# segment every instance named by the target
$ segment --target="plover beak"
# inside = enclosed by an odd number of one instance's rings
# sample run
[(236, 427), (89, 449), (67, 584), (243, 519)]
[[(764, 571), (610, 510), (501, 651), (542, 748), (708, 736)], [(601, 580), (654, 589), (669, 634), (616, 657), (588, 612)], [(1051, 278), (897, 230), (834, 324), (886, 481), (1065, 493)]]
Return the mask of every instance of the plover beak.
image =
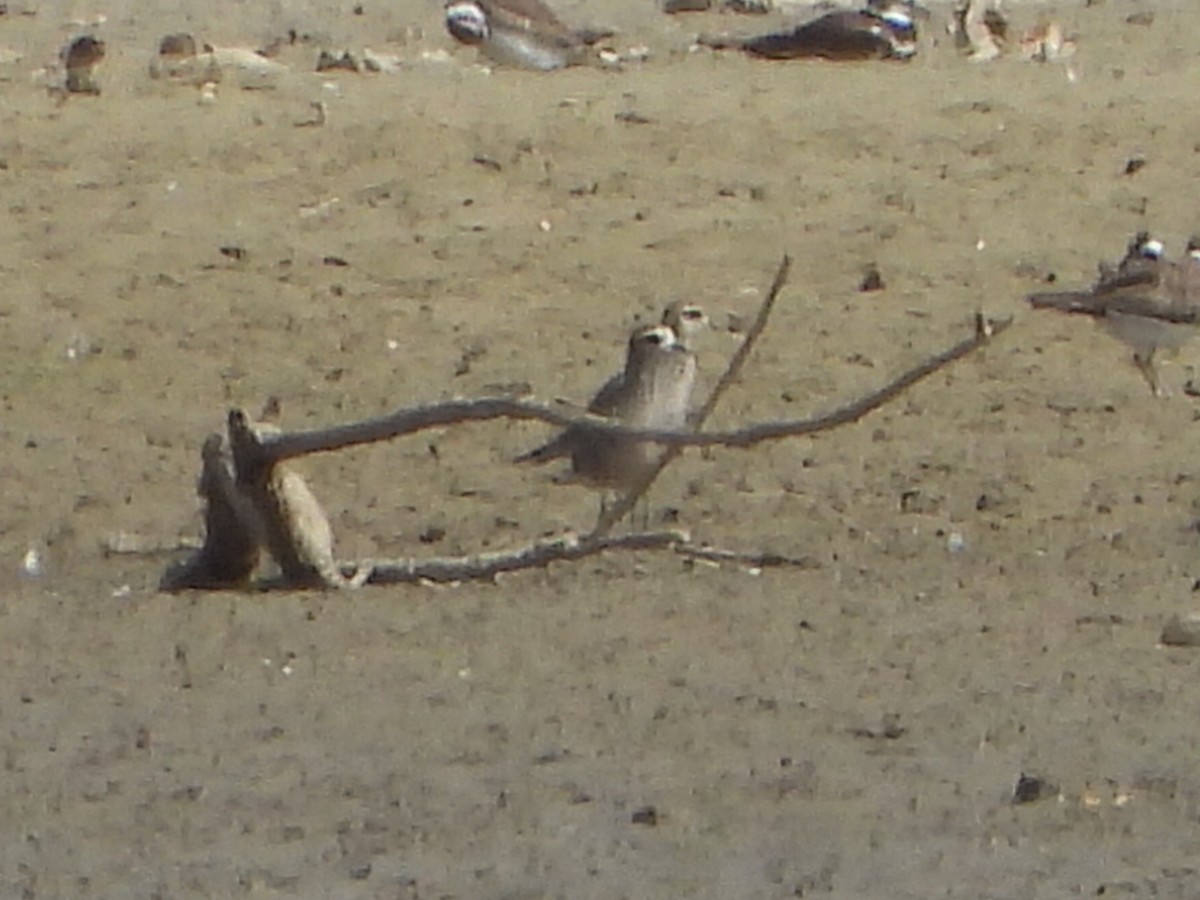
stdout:
[(445, 22), (447, 30), (456, 39), (465, 44), (477, 44), (486, 40), (490, 34), (490, 27), (485, 13), (478, 4), (469, 0), (457, 0), (446, 5), (445, 12)]

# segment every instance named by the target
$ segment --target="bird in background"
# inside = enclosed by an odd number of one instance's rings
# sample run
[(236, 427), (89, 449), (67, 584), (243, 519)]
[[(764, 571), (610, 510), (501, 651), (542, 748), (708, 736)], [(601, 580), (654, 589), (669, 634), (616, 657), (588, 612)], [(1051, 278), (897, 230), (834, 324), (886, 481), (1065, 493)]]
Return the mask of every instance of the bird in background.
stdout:
[(533, 70), (548, 71), (585, 63), (591, 60), (593, 46), (613, 33), (606, 30), (570, 29), (542, 0), (448, 0), (445, 6), (445, 26), (450, 35), (461, 43), (478, 48), (482, 56), (496, 64)]
[(1028, 295), (1027, 299), (1034, 309), (1051, 309), (1070, 314), (1085, 315), (1101, 322), (1112, 335), (1133, 349), (1133, 360), (1155, 396), (1166, 395), (1154, 365), (1157, 351), (1177, 349), (1194, 337), (1200, 324), (1200, 239), (1193, 237), (1188, 242), (1184, 258), (1172, 261), (1165, 256), (1163, 244), (1140, 231), (1130, 242), (1125, 257), (1115, 266), (1101, 264), (1098, 281), (1088, 290), (1041, 292)]
[(841, 61), (884, 59), (908, 59), (915, 55), (917, 48), (916, 17), (928, 17), (928, 11), (911, 0), (868, 0), (860, 10), (836, 10), (787, 30), (772, 32), (748, 38), (699, 38), (697, 42), (714, 49), (737, 49), (756, 57), (777, 60), (813, 58)]

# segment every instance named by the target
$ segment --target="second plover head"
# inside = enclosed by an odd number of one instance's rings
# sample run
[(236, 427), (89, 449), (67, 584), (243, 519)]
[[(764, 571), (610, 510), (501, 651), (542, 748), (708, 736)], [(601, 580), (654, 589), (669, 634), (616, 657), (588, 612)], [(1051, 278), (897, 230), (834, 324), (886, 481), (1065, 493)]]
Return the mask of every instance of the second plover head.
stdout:
[(689, 301), (677, 300), (665, 307), (660, 320), (661, 324), (672, 329), (678, 342), (686, 346), (690, 346), (690, 342), (710, 326), (709, 320), (702, 307)]

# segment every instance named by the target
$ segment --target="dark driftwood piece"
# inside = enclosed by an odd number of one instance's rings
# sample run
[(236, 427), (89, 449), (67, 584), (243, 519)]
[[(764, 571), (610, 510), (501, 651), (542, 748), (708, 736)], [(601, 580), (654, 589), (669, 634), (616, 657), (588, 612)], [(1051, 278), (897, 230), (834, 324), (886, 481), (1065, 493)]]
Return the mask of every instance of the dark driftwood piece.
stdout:
[[(332, 558), (332, 536), (323, 509), (304, 485), (301, 503), (308, 504), (299, 512), (288, 495), (289, 478), (299, 478), (284, 466), (265, 462), (260, 451), (262, 441), (243, 412), (233, 411), (228, 416), (228, 430), (238, 488), (251, 504), (260, 524), (257, 530), (265, 547), (279, 566), (284, 582), (296, 588), (342, 586), (339, 572)], [(314, 542), (303, 529), (312, 520), (317, 521), (326, 538), (314, 541), (322, 546), (314, 551), (312, 546)]]
[(253, 512), (237, 487), (222, 457), (222, 437), (212, 433), (202, 447), (202, 472), (198, 484), (198, 494), (205, 502), (205, 537), (203, 546), (190, 558), (169, 568), (161, 580), (160, 589), (169, 591), (188, 589), (214, 589), (236, 587), (247, 583), (259, 560), (259, 541), (251, 524)]

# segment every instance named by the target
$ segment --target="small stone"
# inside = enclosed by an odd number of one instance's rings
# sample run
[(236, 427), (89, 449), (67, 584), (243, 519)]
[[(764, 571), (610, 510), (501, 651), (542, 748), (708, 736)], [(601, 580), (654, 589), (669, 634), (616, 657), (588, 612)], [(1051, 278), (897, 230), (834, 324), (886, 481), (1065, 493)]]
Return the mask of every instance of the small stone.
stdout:
[(886, 285), (877, 267), (872, 263), (865, 272), (859, 286), (859, 292), (873, 292), (885, 290)]
[(1194, 612), (1183, 616), (1175, 615), (1164, 626), (1160, 639), (1161, 644), (1168, 646), (1178, 646), (1195, 647), (1200, 646), (1200, 613)]
[(1041, 777), (1025, 773), (1021, 773), (1014, 787), (1012, 799), (1013, 804), (1022, 804), (1034, 802), (1047, 796), (1054, 792), (1054, 787)]
[(658, 823), (658, 814), (656, 808), (650, 804), (639, 808), (634, 811), (631, 816), (631, 823), (638, 825), (644, 825), (650, 827), (655, 827)]

